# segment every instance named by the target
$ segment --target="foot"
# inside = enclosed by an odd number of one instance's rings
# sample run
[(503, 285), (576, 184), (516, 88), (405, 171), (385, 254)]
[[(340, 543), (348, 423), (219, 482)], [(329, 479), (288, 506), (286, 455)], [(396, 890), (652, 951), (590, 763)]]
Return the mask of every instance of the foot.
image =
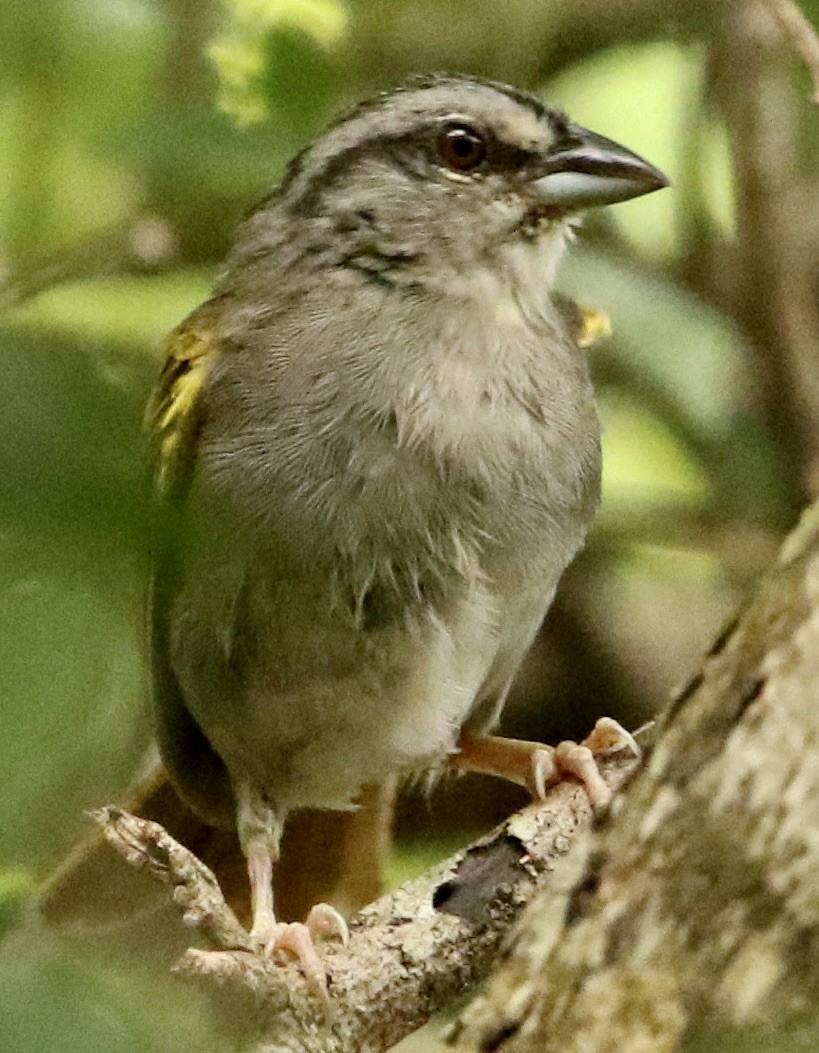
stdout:
[(316, 943), (331, 938), (338, 938), (345, 947), (349, 937), (347, 924), (341, 914), (328, 904), (317, 904), (310, 911), (304, 923), (286, 923), (276, 921), (272, 914), (256, 918), (250, 936), (260, 952), (271, 958), (294, 957), (306, 979), (308, 989), (329, 1007), (326, 967), (317, 950)]
[(272, 958), (288, 955), (295, 958), (305, 976), (309, 990), (320, 997), (328, 1010), (327, 972), (315, 945), (317, 941), (337, 936), (345, 946), (348, 940), (348, 928), (342, 915), (328, 904), (317, 904), (310, 911), (305, 923), (280, 923), (275, 916), (272, 881), (273, 871), (273, 853), (263, 841), (248, 844), (246, 849), (253, 915), (253, 924), (250, 934), (251, 942), (260, 952)]
[(576, 778), (582, 783), (594, 807), (605, 806), (611, 799), (611, 791), (600, 773), (596, 758), (626, 748), (639, 758), (641, 751), (634, 738), (611, 718), (600, 718), (589, 736), (580, 744), (566, 740), (554, 748), (542, 744), (493, 736), (462, 734), (458, 744), (458, 752), (450, 758), (450, 768), (461, 771), (475, 771), (504, 778), (526, 787), (535, 798), (542, 799), (548, 789), (567, 777)]

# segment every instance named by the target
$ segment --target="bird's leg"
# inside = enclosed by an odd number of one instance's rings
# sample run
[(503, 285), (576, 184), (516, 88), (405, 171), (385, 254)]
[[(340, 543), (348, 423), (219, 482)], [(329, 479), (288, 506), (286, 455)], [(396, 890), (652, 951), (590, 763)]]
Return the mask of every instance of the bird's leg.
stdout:
[(316, 941), (336, 935), (345, 945), (348, 938), (347, 924), (340, 913), (328, 904), (314, 905), (304, 923), (288, 923), (276, 921), (272, 881), (274, 864), (278, 856), (284, 817), (265, 804), (252, 790), (245, 789), (239, 793), (238, 824), (240, 840), (246, 857), (251, 891), (252, 915), (251, 939), (261, 952), (271, 957), (286, 954), (296, 958), (311, 991), (328, 1003), (326, 968), (316, 949)]
[(600, 718), (589, 736), (580, 743), (565, 741), (554, 747), (532, 742), (461, 732), (456, 751), (449, 759), (450, 768), (461, 772), (470, 771), (497, 776), (526, 787), (534, 797), (542, 798), (548, 788), (567, 777), (574, 777), (582, 783), (593, 806), (607, 805), (612, 793), (600, 773), (596, 758), (625, 746), (638, 757), (641, 751), (633, 737), (611, 718)]
[(274, 937), (278, 924), (275, 917), (272, 880), (273, 876), (273, 858), (267, 847), (259, 841), (249, 844), (246, 852), (247, 866), (251, 892), (252, 924), (250, 935), (254, 943), (263, 948)]
[(270, 852), (263, 846), (254, 843), (248, 848), (247, 863), (251, 889), (253, 920), (250, 936), (261, 952), (271, 957), (287, 953), (296, 959), (312, 992), (320, 997), (326, 1005), (328, 999), (326, 969), (316, 949), (316, 941), (334, 935), (339, 936), (346, 945), (348, 934), (347, 926), (342, 916), (328, 904), (319, 904), (313, 907), (304, 923), (287, 923), (276, 921), (272, 886), (273, 862)]

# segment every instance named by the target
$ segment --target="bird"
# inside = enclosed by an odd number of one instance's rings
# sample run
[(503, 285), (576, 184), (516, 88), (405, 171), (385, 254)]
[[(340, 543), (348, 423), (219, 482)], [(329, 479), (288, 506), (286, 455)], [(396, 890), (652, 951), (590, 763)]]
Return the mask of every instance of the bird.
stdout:
[(574, 312), (554, 290), (559, 262), (584, 210), (637, 197), (669, 185), (662, 171), (621, 145), (583, 128), (535, 96), (507, 85), (463, 75), (420, 76), (349, 109), (289, 163), (281, 183), (244, 220), (210, 297), (171, 333), (148, 417), (154, 438), (157, 527), (153, 541), (150, 619), (155, 732), (161, 758), (176, 792), (197, 816), (216, 827), (235, 828), (246, 859), (252, 906), (251, 939), (263, 955), (295, 957), (316, 992), (327, 992), (318, 939), (346, 933), (342, 916), (325, 904), (314, 905), (303, 923), (277, 920), (271, 884), (287, 815), (302, 809), (350, 810), (364, 786), (395, 777), (472, 770), (511, 778), (538, 794), (561, 777), (578, 777), (598, 805), (608, 795), (594, 758), (594, 740), (551, 747), (492, 735), (511, 683), (547, 611), (564, 570), (581, 548), (599, 502), (601, 458), (596, 400)]

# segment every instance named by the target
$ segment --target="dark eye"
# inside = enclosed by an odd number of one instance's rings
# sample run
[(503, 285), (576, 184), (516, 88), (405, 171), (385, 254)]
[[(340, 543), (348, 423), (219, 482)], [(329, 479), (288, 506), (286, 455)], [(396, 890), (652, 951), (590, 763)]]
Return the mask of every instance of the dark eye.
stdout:
[(441, 132), (438, 137), (437, 144), (441, 157), (448, 167), (459, 172), (468, 172), (479, 166), (486, 157), (486, 145), (484, 139), (474, 130), (466, 125), (452, 125)]

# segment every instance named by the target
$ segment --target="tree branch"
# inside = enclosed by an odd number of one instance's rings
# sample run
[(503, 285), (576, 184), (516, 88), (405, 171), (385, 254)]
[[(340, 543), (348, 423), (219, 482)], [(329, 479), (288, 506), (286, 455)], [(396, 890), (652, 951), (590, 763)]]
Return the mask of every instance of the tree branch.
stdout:
[(734, 286), (734, 314), (745, 335), (757, 408), (773, 440), (791, 514), (795, 516), (815, 489), (819, 471), (819, 380), (815, 366), (819, 345), (819, 320), (814, 285), (817, 263), (816, 185), (801, 174), (800, 97), (793, 84), (791, 57), (771, 10), (774, 0), (730, 3), (726, 8), (725, 27), (714, 48), (712, 95), (724, 117), (732, 141), (737, 199), (737, 253), (730, 273)]
[(195, 855), (169, 835), (159, 823), (137, 817), (115, 806), (109, 806), (90, 813), (98, 823), (107, 842), (132, 866), (144, 870), (168, 887), (175, 905), (181, 909), (184, 923), (201, 931), (208, 941), (218, 948), (234, 948), (251, 949), (248, 935), (226, 902), (214, 874)]
[[(169, 888), (187, 923), (196, 926), (215, 950), (190, 949), (175, 966), (176, 973), (204, 987), (231, 1027), (264, 1038), (267, 1049), (308, 1053), (383, 1052), (469, 990), (489, 973), (509, 928), (536, 895), (545, 891), (562, 901), (577, 875), (581, 853), (569, 851), (589, 829), (594, 815), (581, 786), (564, 782), (553, 789), (545, 800), (514, 815), (485, 838), (359, 912), (351, 921), (348, 948), (328, 946), (325, 953), (334, 1018), (325, 1021), (321, 1005), (307, 995), (304, 981), (295, 967), (266, 960), (247, 951), (247, 936), (224, 901), (212, 872), (159, 826), (110, 807), (95, 814), (110, 842), (132, 865), (144, 868)], [(639, 763), (633, 755), (624, 750), (601, 761), (602, 774), (613, 790), (618, 788)]]
[(142, 214), (93, 234), (79, 243), (44, 256), (18, 261), (8, 270), (0, 263), (0, 310), (8, 310), (54, 286), (66, 282), (93, 279), (112, 275), (153, 273), (168, 268), (178, 257), (178, 237), (170, 226), (160, 218), (151, 214)]
[[(617, 800), (589, 855), (571, 845), (588, 845), (592, 813), (581, 787), (562, 783), (545, 802), (516, 814), (487, 838), (360, 912), (352, 921), (350, 945), (326, 952), (334, 1017), (327, 1022), (296, 969), (230, 946), (245, 939), (223, 907), (212, 875), (162, 831), (108, 809), (101, 817), (105, 825), (128, 823), (119, 848), (131, 862), (149, 869), (173, 889), (174, 900), (220, 950), (188, 950), (175, 970), (204, 988), (232, 1031), (263, 1043), (266, 1053), (381, 1053), (474, 986), (500, 958), (500, 968), (487, 990), (467, 1011), (452, 1040), (463, 1053), (672, 1053), (693, 1029), (710, 1029), (717, 1047), (737, 1049), (737, 1030), (747, 1029), (759, 1048), (760, 1028), (771, 1025), (778, 1050), (814, 1048), (819, 1024), (819, 766), (819, 505), (789, 540), (753, 603), (718, 640), (699, 673), (667, 712), (648, 765)], [(616, 757), (603, 765), (613, 788), (636, 766), (633, 757)], [(527, 904), (533, 903), (513, 946), (501, 954), (509, 928)], [(781, 1037), (802, 1027), (814, 1045), (783, 1045)]]

